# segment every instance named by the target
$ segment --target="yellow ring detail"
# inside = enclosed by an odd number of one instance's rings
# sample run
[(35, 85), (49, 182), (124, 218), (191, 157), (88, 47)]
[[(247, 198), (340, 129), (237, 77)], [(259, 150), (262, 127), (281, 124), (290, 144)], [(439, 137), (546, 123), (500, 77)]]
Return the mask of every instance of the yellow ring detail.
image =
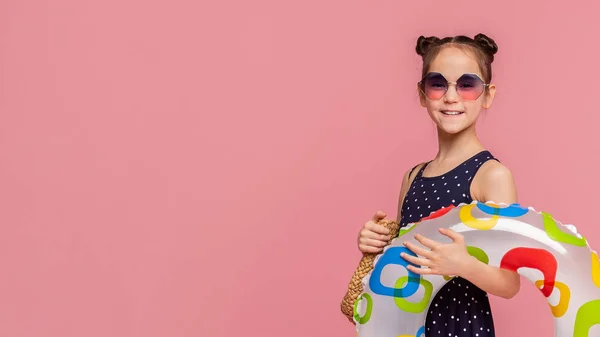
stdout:
[[(568, 286), (564, 283), (555, 280), (555, 289), (558, 289), (560, 293), (559, 303), (555, 306), (550, 305), (552, 313), (556, 318), (562, 317), (566, 312), (568, 308), (570, 300), (570, 290)], [(545, 280), (539, 280), (534, 283), (540, 289), (542, 289)]]
[(592, 279), (595, 285), (600, 288), (600, 261), (598, 256), (597, 253), (593, 252), (591, 253), (592, 265)]
[(489, 230), (493, 228), (497, 223), (500, 216), (494, 215), (489, 219), (484, 220), (475, 218), (472, 214), (472, 209), (476, 205), (473, 204), (464, 206), (460, 209), (459, 216), (460, 220), (467, 226), (475, 229), (482, 230)]

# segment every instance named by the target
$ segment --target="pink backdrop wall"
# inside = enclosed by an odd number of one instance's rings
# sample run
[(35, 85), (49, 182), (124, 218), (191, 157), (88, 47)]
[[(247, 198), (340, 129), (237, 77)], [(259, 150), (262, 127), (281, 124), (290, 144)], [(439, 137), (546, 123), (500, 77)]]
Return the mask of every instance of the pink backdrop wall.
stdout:
[[(419, 34), (490, 34), (500, 46), (493, 74), (499, 89), (496, 103), (479, 125), (482, 137), (491, 150), (514, 171), (522, 203), (549, 212), (562, 221), (576, 224), (594, 246), (600, 249), (600, 231), (596, 220), (599, 162), (594, 158), (600, 150), (598, 100), (597, 33), (600, 29), (597, 1), (569, 1), (551, 5), (545, 1), (462, 2), (350, 1), (275, 1), (5, 0), (0, 7), (0, 337), (109, 337), (354, 336), (353, 328), (339, 312), (339, 303), (360, 256), (355, 245), (356, 232), (378, 208), (394, 216), (402, 172), (435, 154), (435, 132), (425, 113), (418, 105), (415, 88), (420, 66), (413, 47)], [(552, 336), (552, 319), (548, 305), (532, 284), (525, 283), (515, 300), (492, 299), (499, 336)]]

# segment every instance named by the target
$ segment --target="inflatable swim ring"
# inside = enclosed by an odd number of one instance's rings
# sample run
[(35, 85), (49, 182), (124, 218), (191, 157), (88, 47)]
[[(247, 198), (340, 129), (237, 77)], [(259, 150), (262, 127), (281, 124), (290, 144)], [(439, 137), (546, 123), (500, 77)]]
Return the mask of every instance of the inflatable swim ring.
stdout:
[[(536, 285), (548, 300), (554, 320), (555, 336), (600, 337), (600, 264), (598, 254), (590, 248), (586, 239), (571, 228), (558, 222), (549, 214), (515, 204), (511, 205), (475, 202), (443, 209), (418, 222), (401, 229), (397, 237), (374, 259), (373, 268), (362, 280), (363, 290), (354, 303), (353, 317), (359, 337), (425, 337), (424, 323), (430, 302), (451, 277), (436, 275), (419, 275), (406, 269), (408, 262), (400, 256), (401, 251), (415, 255), (403, 245), (404, 240), (419, 244), (412, 236), (417, 233), (440, 242), (450, 242), (449, 238), (439, 233), (438, 228), (449, 228), (463, 235), (470, 254), (481, 261), (490, 265), (515, 271)], [(549, 299), (552, 294), (559, 300), (552, 305)]]

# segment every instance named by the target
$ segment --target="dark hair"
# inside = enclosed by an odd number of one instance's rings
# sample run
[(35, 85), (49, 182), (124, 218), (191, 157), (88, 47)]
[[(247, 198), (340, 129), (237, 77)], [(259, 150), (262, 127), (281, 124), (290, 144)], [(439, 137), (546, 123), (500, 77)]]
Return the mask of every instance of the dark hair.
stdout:
[(498, 51), (498, 47), (494, 40), (483, 34), (478, 34), (473, 38), (461, 35), (450, 37), (446, 37), (441, 39), (434, 36), (428, 37), (420, 36), (417, 41), (416, 50), (417, 54), (423, 57), (423, 65), (422, 76), (425, 76), (429, 70), (431, 63), (444, 46), (455, 46), (460, 48), (465, 47), (475, 54), (478, 63), (483, 76), (483, 80), (487, 83), (490, 83), (492, 76), (491, 64), (494, 59), (494, 54)]

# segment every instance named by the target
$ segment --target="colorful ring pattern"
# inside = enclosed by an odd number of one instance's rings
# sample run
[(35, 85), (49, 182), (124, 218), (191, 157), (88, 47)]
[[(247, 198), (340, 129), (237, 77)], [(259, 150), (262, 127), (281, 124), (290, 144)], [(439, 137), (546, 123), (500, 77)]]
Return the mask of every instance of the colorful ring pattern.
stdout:
[(381, 275), (384, 267), (388, 265), (399, 265), (406, 268), (409, 264), (415, 266), (414, 264), (410, 263), (399, 255), (403, 252), (415, 256), (417, 255), (405, 247), (390, 247), (383, 254), (371, 274), (369, 286), (374, 293), (381, 295), (395, 297), (407, 297), (415, 294), (418, 289), (420, 282), (420, 275), (413, 272), (407, 269), (408, 273), (408, 282), (403, 288), (393, 288), (385, 286), (381, 283)]
[[(407, 301), (404, 297), (394, 297), (394, 301), (399, 308), (407, 312), (417, 313), (422, 312), (426, 309), (431, 299), (433, 291), (433, 287), (432, 283), (427, 280), (423, 278), (419, 278), (419, 284), (423, 286), (425, 291), (423, 297), (423, 299), (419, 302), (415, 303)], [(403, 287), (409, 280), (409, 276), (401, 276), (397, 281), (395, 285), (397, 289)]]
[[(559, 268), (557, 257), (553, 254), (551, 249), (515, 246), (502, 255), (499, 267), (517, 272), (522, 268), (531, 268), (539, 270), (545, 278), (537, 280), (533, 283), (547, 299), (555, 290), (559, 292), (559, 302), (555, 306), (549, 303), (553, 316), (557, 319), (572, 317), (566, 315), (569, 310), (576, 310), (575, 318), (573, 322), (573, 337), (588, 337), (591, 326), (600, 324), (600, 292), (595, 295), (580, 289), (583, 282), (578, 282), (576, 289), (570, 289), (567, 283), (556, 279)], [(424, 314), (433, 295), (433, 284), (424, 277), (407, 269), (407, 275), (397, 278), (393, 288), (384, 286), (381, 281), (382, 271), (385, 266), (398, 265), (406, 268), (410, 263), (399, 255), (403, 252), (416, 256), (413, 252), (403, 246), (390, 246), (383, 254), (375, 265), (369, 279), (369, 287), (372, 293), (387, 297), (392, 297), (397, 308), (405, 312), (416, 314)], [(530, 210), (517, 204), (502, 207), (497, 205), (474, 202), (474, 203), (457, 207), (459, 220), (468, 227), (482, 231), (492, 230), (501, 218), (518, 218), (527, 214)], [(540, 224), (548, 237), (554, 241), (567, 245), (566, 249), (589, 249), (586, 238), (561, 228), (550, 214), (540, 211), (541, 220)], [(371, 318), (373, 306), (378, 305), (377, 301), (364, 292), (355, 303), (355, 319), (359, 325), (364, 324)], [(584, 262), (590, 269), (588, 284), (600, 289), (600, 262), (598, 254), (593, 251), (589, 254), (591, 262)], [(489, 256), (482, 247), (467, 246), (468, 253), (482, 262), (489, 264)], [(571, 291), (577, 291), (576, 297), (587, 296), (590, 300), (575, 309), (571, 306), (574, 295)], [(455, 207), (449, 207), (433, 213), (428, 217), (420, 222), (445, 216)], [(418, 302), (411, 302), (405, 299), (415, 294), (421, 285), (424, 289), (423, 298)], [(366, 313), (361, 317), (357, 312), (357, 305), (360, 300), (366, 300)], [(396, 337), (419, 337), (424, 334), (424, 325), (413, 335), (400, 334)], [(476, 218), (472, 212), (475, 206), (489, 218)], [(408, 229), (400, 231), (399, 236), (410, 232), (416, 227), (416, 224)], [(443, 276), (447, 282), (451, 277)], [(563, 271), (563, 275), (569, 276), (568, 272)]]

